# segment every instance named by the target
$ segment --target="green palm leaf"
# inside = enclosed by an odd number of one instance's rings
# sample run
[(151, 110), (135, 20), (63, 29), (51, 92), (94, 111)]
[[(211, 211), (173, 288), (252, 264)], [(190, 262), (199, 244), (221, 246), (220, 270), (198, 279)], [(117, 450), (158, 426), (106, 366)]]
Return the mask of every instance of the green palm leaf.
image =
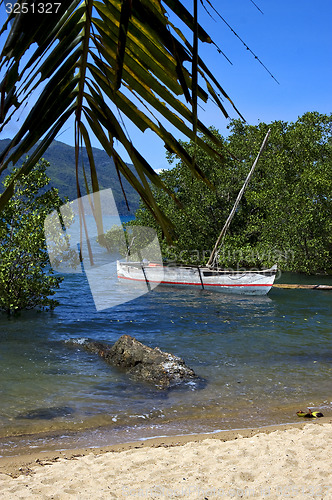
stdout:
[[(213, 156), (220, 157), (220, 144), (206, 126), (197, 118), (197, 98), (205, 102), (210, 98), (228, 115), (218, 97), (220, 92), (228, 99), (227, 95), (197, 54), (197, 40), (211, 44), (211, 38), (179, 0), (83, 0), (64, 0), (53, 4), (52, 15), (31, 13), (10, 14), (1, 31), (0, 35), (6, 38), (0, 58), (1, 80), (0, 131), (5, 129), (29, 101), (31, 108), (20, 129), (0, 157), (0, 173), (30, 150), (34, 145), (39, 144), (33, 156), (16, 175), (26, 174), (42, 154), (61, 128), (71, 116), (75, 117), (77, 172), (79, 167), (79, 145), (82, 139), (87, 148), (93, 192), (99, 190), (97, 171), (90, 142), (89, 130), (95, 135), (106, 152), (113, 157), (118, 172), (129, 181), (138, 192), (168, 236), (172, 233), (171, 223), (157, 206), (150, 188), (150, 182), (166, 189), (157, 175), (128, 138), (121, 122), (116, 117), (120, 111), (142, 131), (150, 129), (164, 141), (166, 149), (179, 155), (195, 175), (209, 184), (201, 169), (186, 152), (167, 128), (170, 124)], [(134, 164), (136, 175), (129, 169), (114, 147), (114, 138), (124, 146)], [(189, 41), (176, 25), (178, 21), (185, 22), (194, 39)], [(0, 197), (0, 210), (11, 196), (13, 186), (11, 184)], [(199, 133), (203, 133), (211, 139), (208, 144), (200, 138)], [(205, 90), (198, 84), (198, 73), (206, 86)], [(188, 70), (188, 61), (193, 71)], [(168, 192), (176, 200), (174, 193)]]

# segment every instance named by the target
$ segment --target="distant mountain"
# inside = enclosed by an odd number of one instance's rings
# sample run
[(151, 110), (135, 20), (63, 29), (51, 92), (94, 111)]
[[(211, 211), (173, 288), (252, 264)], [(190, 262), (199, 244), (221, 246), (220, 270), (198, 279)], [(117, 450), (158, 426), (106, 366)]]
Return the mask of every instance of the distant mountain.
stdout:
[[(67, 196), (69, 200), (73, 200), (77, 198), (75, 169), (75, 148), (59, 141), (53, 141), (42, 157), (51, 164), (46, 173), (51, 179), (50, 185), (59, 189), (59, 193), (61, 197)], [(112, 188), (114, 197), (118, 210), (121, 215), (133, 215), (138, 207), (140, 198), (137, 193), (126, 180), (122, 176), (122, 182), (130, 208), (130, 213), (128, 211), (114, 162), (103, 150), (97, 148), (93, 148), (93, 153), (97, 171), (100, 189)], [(83, 152), (83, 159), (87, 176), (90, 181), (88, 156), (84, 147)], [(4, 150), (9, 143), (11, 139), (2, 139), (0, 142), (0, 152)], [(82, 195), (86, 194), (83, 176), (81, 172), (80, 179), (80, 183)], [(2, 190), (2, 181), (6, 174), (5, 171), (0, 178), (0, 193)], [(23, 164), (24, 158), (23, 156), (16, 165), (19, 166)], [(129, 168), (134, 167), (128, 163)], [(31, 152), (36, 149), (32, 148)]]

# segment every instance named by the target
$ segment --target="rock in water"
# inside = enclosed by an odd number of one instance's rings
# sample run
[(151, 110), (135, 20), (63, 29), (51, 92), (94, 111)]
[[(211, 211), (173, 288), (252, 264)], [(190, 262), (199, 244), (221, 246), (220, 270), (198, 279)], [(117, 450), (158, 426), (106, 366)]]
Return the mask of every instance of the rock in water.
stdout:
[(172, 354), (161, 351), (158, 347), (153, 349), (145, 345), (128, 335), (122, 335), (112, 346), (88, 339), (70, 339), (67, 343), (77, 347), (81, 347), (90, 352), (98, 354), (108, 363), (125, 369), (132, 376), (136, 379), (146, 381), (153, 384), (160, 389), (165, 389), (183, 382), (197, 378), (194, 372), (191, 368), (187, 367), (183, 359)]

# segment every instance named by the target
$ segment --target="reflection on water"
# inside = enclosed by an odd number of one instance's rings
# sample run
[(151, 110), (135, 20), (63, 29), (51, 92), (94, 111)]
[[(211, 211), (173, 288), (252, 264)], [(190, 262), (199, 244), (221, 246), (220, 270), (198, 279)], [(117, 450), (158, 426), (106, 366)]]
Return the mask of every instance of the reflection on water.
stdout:
[[(17, 453), (17, 447), (59, 447), (103, 445), (155, 435), (190, 433), (289, 422), (297, 419), (296, 411), (310, 407), (320, 408), (327, 416), (331, 410), (332, 335), (331, 318), (331, 292), (275, 289), (266, 297), (242, 297), (197, 290), (181, 290), (164, 287), (129, 302), (97, 313), (84, 275), (66, 275), (58, 297), (62, 305), (51, 313), (26, 313), (17, 318), (0, 317), (0, 389), (1, 397), (0, 418), (1, 454)], [(122, 371), (105, 363), (98, 356), (76, 349), (69, 349), (63, 341), (72, 337), (88, 337), (112, 344), (124, 333), (132, 335), (142, 342), (182, 357), (205, 383), (185, 385), (172, 390), (160, 391), (146, 384), (134, 382)], [(114, 293), (125, 294), (128, 288), (110, 278)]]

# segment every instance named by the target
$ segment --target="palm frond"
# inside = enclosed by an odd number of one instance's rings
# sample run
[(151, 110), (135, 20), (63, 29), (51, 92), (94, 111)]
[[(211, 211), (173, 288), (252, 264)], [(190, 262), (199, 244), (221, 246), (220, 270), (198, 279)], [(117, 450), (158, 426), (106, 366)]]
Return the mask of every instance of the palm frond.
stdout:
[[(17, 173), (17, 177), (27, 172), (43, 153), (60, 129), (70, 117), (75, 117), (76, 125), (77, 160), (76, 169), (79, 168), (79, 142), (82, 137), (88, 153), (93, 192), (98, 190), (97, 168), (94, 162), (89, 134), (93, 133), (107, 153), (113, 158), (117, 169), (136, 189), (162, 227), (165, 235), (171, 235), (172, 229), (168, 219), (159, 209), (153, 197), (150, 182), (165, 188), (158, 176), (130, 140), (117, 116), (119, 112), (130, 120), (142, 131), (150, 129), (162, 139), (167, 150), (179, 155), (195, 175), (209, 183), (199, 166), (184, 150), (178, 140), (168, 131), (168, 125), (173, 127), (205, 149), (212, 156), (220, 158), (220, 145), (209, 129), (197, 118), (197, 99), (205, 102), (211, 97), (227, 117), (227, 112), (217, 96), (220, 92), (227, 98), (227, 94), (198, 55), (196, 43), (212, 43), (211, 38), (197, 22), (197, 13), (193, 17), (180, 0), (83, 0), (63, 0), (56, 11), (54, 2), (52, 15), (44, 13), (10, 14), (0, 33), (6, 39), (0, 57), (1, 80), (0, 127), (4, 130), (29, 102), (30, 110), (19, 130), (0, 157), (0, 173), (38, 144), (33, 156)], [(114, 147), (113, 139), (117, 139), (125, 148), (136, 168), (136, 175), (129, 169)], [(12, 191), (12, 185), (0, 196), (0, 209), (7, 203)], [(191, 43), (178, 27), (183, 22), (194, 36)], [(200, 132), (210, 138), (209, 144), (199, 137)], [(198, 83), (198, 74), (206, 86), (205, 90)]]

